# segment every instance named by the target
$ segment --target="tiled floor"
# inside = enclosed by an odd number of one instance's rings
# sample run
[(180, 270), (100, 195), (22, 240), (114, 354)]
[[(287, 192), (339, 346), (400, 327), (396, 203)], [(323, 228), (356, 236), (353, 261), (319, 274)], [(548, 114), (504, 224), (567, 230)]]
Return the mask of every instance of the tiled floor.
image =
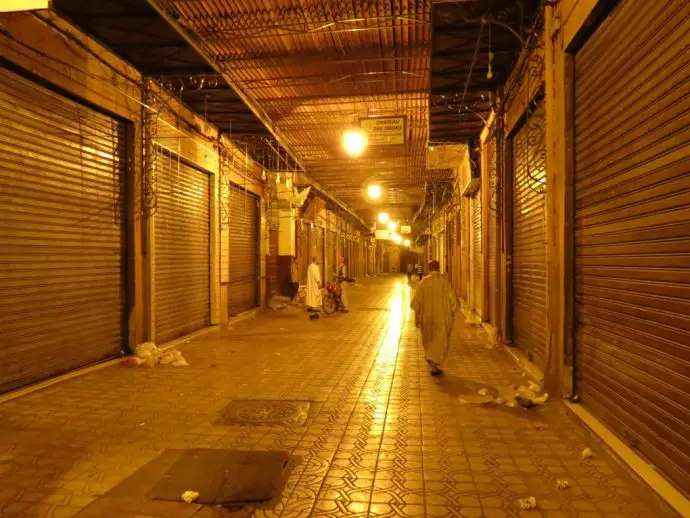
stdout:
[[(602, 518), (670, 516), (647, 488), (636, 482), (556, 400), (534, 411), (461, 402), (460, 397), (475, 395), (479, 388), (525, 381), (504, 350), (487, 348), (485, 333), (458, 320), (452, 355), (444, 378), (436, 379), (428, 376), (419, 340), (408, 310), (410, 291), (401, 279), (377, 278), (350, 289), (352, 313), (311, 321), (298, 309), (273, 312), (237, 324), (234, 329), (197, 338), (181, 348), (191, 366), (144, 368), (109, 367), (0, 405), (0, 516), (108, 517), (321, 516), (372, 516), (557, 517)], [(232, 510), (145, 500), (107, 492), (165, 450), (198, 447), (289, 451), (300, 458), (279, 501), (261, 508)], [(314, 401), (304, 425), (214, 425), (222, 410), (235, 399)], [(537, 498), (537, 509), (521, 510), (517, 500), (530, 496)], [(583, 461), (580, 451), (591, 446), (596, 457)], [(555, 486), (558, 479), (569, 479), (571, 488), (561, 491)]]

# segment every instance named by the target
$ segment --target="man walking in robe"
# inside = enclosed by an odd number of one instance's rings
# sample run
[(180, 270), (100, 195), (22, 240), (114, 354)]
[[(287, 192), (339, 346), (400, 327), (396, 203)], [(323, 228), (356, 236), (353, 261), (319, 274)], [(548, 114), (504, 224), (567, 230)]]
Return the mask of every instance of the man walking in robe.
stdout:
[(320, 268), (317, 257), (314, 257), (308, 269), (307, 288), (307, 298), (306, 302), (308, 311), (318, 311), (322, 303), (321, 290), (321, 275)]
[(416, 327), (421, 329), (422, 340), (425, 351), (426, 360), (431, 370), (431, 375), (435, 376), (441, 374), (444, 363), (449, 353), (451, 333), (453, 328), (455, 313), (458, 308), (457, 298), (446, 278), (439, 273), (440, 265), (438, 261), (434, 260), (429, 263), (429, 274), (418, 286), (410, 306), (415, 313), (415, 321)]

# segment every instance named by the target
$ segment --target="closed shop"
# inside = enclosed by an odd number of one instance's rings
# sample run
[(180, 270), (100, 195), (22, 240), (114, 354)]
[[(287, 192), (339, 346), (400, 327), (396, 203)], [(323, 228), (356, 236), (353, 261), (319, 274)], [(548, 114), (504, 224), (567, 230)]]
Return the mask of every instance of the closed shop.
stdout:
[(687, 50), (690, 3), (673, 0), (646, 2), (622, 0), (575, 55), (575, 256), (576, 324), (575, 347), (578, 391), (583, 405), (677, 485), (686, 495), (690, 494), (690, 58)]
[(228, 315), (235, 315), (244, 311), (251, 310), (259, 305), (259, 236), (260, 204), (257, 196), (231, 183), (229, 191), (229, 262), (228, 291)]
[(157, 157), (157, 201), (154, 224), (155, 270), (155, 340), (159, 345), (210, 325), (210, 178), (208, 174), (188, 164), (166, 150), (159, 150)]
[(118, 355), (125, 346), (125, 327), (126, 299), (125, 291), (126, 238), (125, 234), (126, 128), (124, 123), (64, 97), (0, 67), (0, 233), (0, 393)]
[(312, 252), (312, 256), (317, 258), (318, 262), (320, 265), (320, 270), (322, 282), (322, 287), (325, 281), (324, 256), (324, 229), (320, 227), (314, 225), (311, 230), (312, 234), (311, 244)]
[(497, 251), (498, 247), (497, 224), (498, 213), (497, 208), (497, 179), (496, 156), (496, 138), (492, 136), (486, 142), (486, 155), (488, 206), (487, 235), (488, 269), (489, 267), (488, 278), (489, 312), (488, 319), (494, 326), (498, 326), (500, 318), (499, 303), (500, 299), (499, 295), (497, 273)]
[(481, 193), (479, 190), (471, 199), (471, 213), (472, 251), (472, 269), (473, 291), (472, 304), (475, 311), (478, 315), (482, 316), (483, 292), (483, 267), (482, 244), (482, 214)]
[(307, 282), (307, 276), (308, 268), (312, 260), (309, 243), (310, 233), (310, 228), (308, 224), (301, 220), (296, 223), (296, 251), (298, 262), (299, 280), (300, 284), (305, 285)]
[(333, 280), (333, 276), (336, 269), (336, 260), (338, 253), (339, 244), (336, 233), (326, 229), (326, 244), (325, 251), (326, 257), (324, 266), (326, 273), (326, 281), (329, 282)]
[(546, 270), (547, 258), (545, 214), (546, 160), (544, 106), (540, 101), (513, 137), (513, 249), (513, 324), (514, 342), (540, 368), (545, 367), (546, 355), (546, 313), (547, 279)]

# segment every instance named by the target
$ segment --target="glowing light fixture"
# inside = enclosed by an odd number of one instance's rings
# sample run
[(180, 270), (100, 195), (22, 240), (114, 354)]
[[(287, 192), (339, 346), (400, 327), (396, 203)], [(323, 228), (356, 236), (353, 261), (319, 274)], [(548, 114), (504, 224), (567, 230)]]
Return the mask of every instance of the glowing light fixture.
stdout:
[(390, 221), (387, 227), (390, 232), (394, 232), (397, 228), (397, 223), (394, 221)]
[(405, 247), (409, 247), (411, 243), (409, 239), (405, 239), (404, 241), (404, 245)]
[(376, 184), (370, 184), (367, 188), (367, 194), (370, 199), (374, 200), (378, 200), (381, 196), (382, 194), (382, 190), (380, 186)]
[(385, 224), (389, 221), (389, 217), (388, 213), (382, 212), (378, 214), (378, 219), (379, 223), (384, 224)]
[(400, 244), (402, 243), (402, 239), (401, 236), (395, 233), (391, 235), (391, 238), (395, 243)]
[(350, 156), (355, 157), (360, 155), (367, 146), (367, 141), (366, 136), (361, 130), (348, 130), (343, 134), (342, 143), (343, 148)]
[(0, 6), (0, 12), (14, 12), (34, 10), (45, 9), (51, 8), (51, 2), (48, 0), (3, 0)]

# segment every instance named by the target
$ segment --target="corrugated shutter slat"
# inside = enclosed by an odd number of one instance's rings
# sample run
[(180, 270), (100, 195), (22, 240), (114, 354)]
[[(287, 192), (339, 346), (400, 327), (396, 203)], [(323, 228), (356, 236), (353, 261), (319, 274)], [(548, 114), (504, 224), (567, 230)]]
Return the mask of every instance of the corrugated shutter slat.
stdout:
[(259, 198), (238, 186), (230, 184), (229, 189), (229, 259), (228, 312), (230, 316), (255, 308), (258, 304), (259, 246)]
[(155, 217), (155, 341), (161, 344), (210, 325), (210, 176), (166, 151), (159, 151), (157, 158), (157, 203)]
[(544, 368), (546, 360), (546, 299), (547, 295), (546, 254), (545, 194), (546, 182), (546, 150), (544, 134), (544, 107), (541, 101), (515, 136), (513, 146), (514, 192), (513, 297), (514, 325), (514, 340), (517, 346), (525, 351), (539, 367)]
[(575, 235), (576, 343), (578, 387), (583, 405), (690, 495), (690, 265), (690, 56), (686, 50), (690, 31), (690, 3), (672, 1), (642, 2), (622, 0), (575, 56), (575, 192), (576, 200)]
[(125, 124), (53, 92), (5, 69), (0, 69), (0, 249), (0, 363), (0, 393), (120, 354), (124, 344), (125, 283), (124, 266), (126, 258), (124, 217), (126, 166)]

